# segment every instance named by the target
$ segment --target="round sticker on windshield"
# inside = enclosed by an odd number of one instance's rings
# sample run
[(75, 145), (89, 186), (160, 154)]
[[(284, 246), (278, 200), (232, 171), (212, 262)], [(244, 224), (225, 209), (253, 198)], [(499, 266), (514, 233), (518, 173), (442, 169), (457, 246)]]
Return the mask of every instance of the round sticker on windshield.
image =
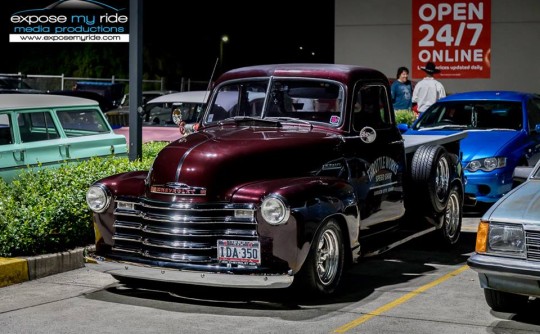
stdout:
[(365, 127), (363, 128), (362, 128), (359, 135), (361, 140), (366, 143), (372, 143), (376, 138), (376, 131), (371, 127)]
[(330, 124), (339, 124), (340, 121), (340, 117), (336, 115), (332, 115), (330, 118)]

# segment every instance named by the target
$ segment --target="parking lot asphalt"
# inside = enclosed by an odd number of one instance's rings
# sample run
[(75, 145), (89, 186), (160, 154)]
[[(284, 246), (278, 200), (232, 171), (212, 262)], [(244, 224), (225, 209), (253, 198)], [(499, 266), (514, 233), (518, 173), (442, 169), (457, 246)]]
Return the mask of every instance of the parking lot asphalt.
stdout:
[[(84, 247), (63, 252), (29, 257), (7, 258), (0, 257), (0, 288), (6, 286), (40, 278), (84, 267)], [(477, 229), (479, 218), (474, 216), (465, 216), (462, 222), (462, 231), (475, 233)]]

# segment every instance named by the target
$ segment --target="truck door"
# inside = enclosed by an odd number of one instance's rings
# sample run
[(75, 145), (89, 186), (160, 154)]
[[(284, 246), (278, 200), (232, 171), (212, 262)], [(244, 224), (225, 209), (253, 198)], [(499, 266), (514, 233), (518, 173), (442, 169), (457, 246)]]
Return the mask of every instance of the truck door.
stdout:
[(403, 200), (403, 185), (405, 158), (403, 140), (397, 128), (392, 122), (390, 101), (386, 87), (382, 84), (358, 84), (355, 88), (352, 104), (353, 111), (351, 123), (353, 136), (347, 139), (347, 151), (350, 152), (349, 161), (350, 181), (355, 187), (360, 204), (361, 218), (361, 229), (380, 229), (382, 225), (375, 227), (381, 223), (392, 221), (403, 216), (405, 211)]

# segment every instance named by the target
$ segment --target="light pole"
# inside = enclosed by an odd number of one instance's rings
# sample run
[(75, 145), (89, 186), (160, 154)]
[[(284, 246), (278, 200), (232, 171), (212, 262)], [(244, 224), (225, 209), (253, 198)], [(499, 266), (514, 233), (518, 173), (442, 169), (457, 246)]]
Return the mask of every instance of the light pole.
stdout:
[(228, 42), (229, 41), (229, 37), (226, 35), (222, 35), (220, 41), (220, 57), (219, 55), (220, 68), (222, 68), (223, 64), (223, 48), (224, 44)]

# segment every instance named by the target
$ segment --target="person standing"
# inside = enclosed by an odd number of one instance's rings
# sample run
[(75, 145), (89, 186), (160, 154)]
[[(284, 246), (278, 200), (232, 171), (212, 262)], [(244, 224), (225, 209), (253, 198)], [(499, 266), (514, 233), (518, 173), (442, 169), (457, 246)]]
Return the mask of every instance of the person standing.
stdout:
[(434, 77), (435, 74), (440, 73), (440, 70), (436, 68), (435, 64), (432, 62), (428, 62), (425, 67), (420, 68), (426, 73), (426, 76), (415, 85), (412, 96), (412, 103), (417, 103), (417, 109), (420, 114), (425, 111), (434, 103), (441, 98), (445, 97), (446, 93), (443, 85), (438, 81)]
[(391, 88), (391, 93), (394, 110), (396, 112), (402, 110), (411, 111), (412, 103), (412, 87), (411, 83), (408, 78), (409, 74), (409, 71), (407, 67), (399, 67), (397, 71), (396, 80), (392, 83)]

